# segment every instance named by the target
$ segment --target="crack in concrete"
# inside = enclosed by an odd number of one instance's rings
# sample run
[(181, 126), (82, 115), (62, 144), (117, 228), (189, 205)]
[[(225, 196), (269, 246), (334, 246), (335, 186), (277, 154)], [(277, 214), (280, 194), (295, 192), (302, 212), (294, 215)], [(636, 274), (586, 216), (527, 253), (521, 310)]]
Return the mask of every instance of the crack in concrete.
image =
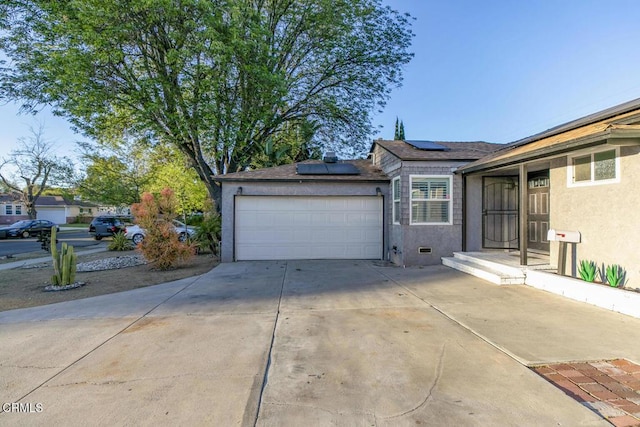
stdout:
[(433, 393), (439, 382), (442, 376), (444, 362), (445, 348), (446, 344), (443, 344), (441, 352), (438, 361), (435, 372), (435, 377), (433, 382), (430, 387), (426, 396), (418, 405), (402, 413), (395, 415), (387, 417), (382, 417), (380, 418), (388, 420), (402, 417), (410, 414), (416, 411), (425, 406), (432, 397)]
[(27, 365), (23, 366), (19, 365), (6, 365), (0, 364), (0, 368), (7, 368), (28, 369), (37, 369), (41, 370), (54, 369), (60, 369), (63, 367), (59, 366), (35, 366)]
[(194, 372), (192, 373), (187, 373), (174, 375), (155, 377), (147, 377), (124, 380), (111, 380), (98, 382), (94, 381), (82, 381), (49, 385), (44, 386), (48, 388), (58, 388), (70, 386), (85, 385), (94, 386), (113, 385), (117, 385), (148, 381), (154, 381), (172, 379), (176, 379), (188, 377), (206, 378), (213, 379), (218, 379), (222, 378), (227, 379), (241, 379), (252, 378), (255, 376), (250, 374), (246, 375), (237, 375), (229, 376), (210, 374), (204, 374), (200, 372)]

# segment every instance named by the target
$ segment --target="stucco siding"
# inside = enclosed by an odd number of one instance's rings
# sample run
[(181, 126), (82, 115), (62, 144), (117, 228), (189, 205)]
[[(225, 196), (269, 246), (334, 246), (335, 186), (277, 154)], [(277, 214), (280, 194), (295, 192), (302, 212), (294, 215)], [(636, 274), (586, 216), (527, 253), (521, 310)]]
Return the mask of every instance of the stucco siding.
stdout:
[[(581, 260), (594, 260), (598, 265), (607, 264), (620, 264), (627, 272), (627, 286), (640, 289), (640, 264), (638, 260), (638, 241), (640, 241), (640, 147), (620, 147), (620, 182), (607, 184), (573, 187), (568, 185), (567, 168), (568, 157), (562, 157), (551, 160), (550, 177), (551, 181), (550, 210), (550, 227), (557, 229), (580, 231), (582, 242), (576, 245), (575, 256), (577, 263)], [(557, 264), (558, 244), (551, 242), (551, 262)], [(575, 274), (576, 267), (574, 261), (570, 259), (573, 268), (568, 268), (567, 272)]]

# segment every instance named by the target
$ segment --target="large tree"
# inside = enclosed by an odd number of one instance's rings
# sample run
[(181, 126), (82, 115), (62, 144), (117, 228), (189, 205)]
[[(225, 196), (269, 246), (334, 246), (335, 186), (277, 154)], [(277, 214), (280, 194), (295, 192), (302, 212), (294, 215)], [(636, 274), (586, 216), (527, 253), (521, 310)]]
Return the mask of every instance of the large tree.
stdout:
[(378, 0), (0, 0), (0, 46), (11, 62), (0, 70), (0, 98), (22, 101), (24, 110), (34, 110), (47, 103), (88, 136), (100, 138), (115, 122), (130, 122), (129, 130), (159, 143), (171, 143), (184, 153), (215, 201), (220, 199), (220, 190), (212, 176), (249, 167), (254, 156), (264, 154), (266, 141), (281, 141), (278, 136), (288, 122), (310, 121), (320, 126), (314, 137), (320, 147), (359, 153), (372, 131), (370, 113), (384, 104), (392, 87), (401, 83), (402, 67), (413, 56), (408, 51), (412, 36), (409, 16), (383, 6)]
[(53, 142), (48, 140), (44, 136), (44, 128), (41, 124), (39, 128), (30, 128), (31, 136), (20, 138), (18, 142), (18, 147), (0, 162), (0, 179), (5, 187), (16, 200), (21, 202), (26, 208), (29, 218), (35, 219), (37, 215), (35, 204), (42, 193), (52, 184), (58, 185), (70, 183), (73, 173), (73, 164), (68, 158), (56, 156), (53, 152)]
[(76, 181), (76, 187), (79, 195), (88, 200), (114, 206), (130, 206), (134, 203), (140, 202), (141, 195), (150, 179), (150, 166), (148, 160), (150, 152), (143, 144), (130, 140), (126, 140), (107, 144), (103, 144), (83, 142), (79, 144), (84, 168)]

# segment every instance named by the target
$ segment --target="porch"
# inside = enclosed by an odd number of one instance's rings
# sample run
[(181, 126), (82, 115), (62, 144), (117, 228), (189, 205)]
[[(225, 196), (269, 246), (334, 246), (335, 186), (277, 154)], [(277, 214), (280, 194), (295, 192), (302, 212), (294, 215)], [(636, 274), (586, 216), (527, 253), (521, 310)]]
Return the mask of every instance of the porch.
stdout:
[(508, 285), (525, 284), (527, 271), (530, 270), (537, 270), (556, 273), (556, 268), (550, 264), (550, 258), (548, 254), (529, 251), (527, 254), (527, 263), (529, 264), (524, 266), (520, 264), (521, 260), (520, 251), (516, 250), (483, 250), (485, 251), (465, 252), (454, 252), (453, 257), (442, 258), (442, 264), (450, 267), (486, 280), (499, 285)]
[(529, 251), (527, 257), (529, 265), (520, 265), (520, 256), (519, 251), (483, 251), (481, 252), (456, 252), (453, 257), (442, 258), (442, 264), (499, 285), (525, 285), (613, 311), (640, 318), (640, 291), (617, 288), (594, 283), (589, 283), (574, 277), (555, 274), (557, 269), (549, 263), (549, 255)]

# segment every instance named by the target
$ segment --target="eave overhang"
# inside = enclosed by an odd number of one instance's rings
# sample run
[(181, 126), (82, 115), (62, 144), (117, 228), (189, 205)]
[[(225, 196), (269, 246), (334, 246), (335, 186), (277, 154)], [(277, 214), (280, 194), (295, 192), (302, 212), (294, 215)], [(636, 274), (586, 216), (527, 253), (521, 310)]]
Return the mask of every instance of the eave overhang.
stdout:
[[(494, 160), (489, 159), (483, 162), (482, 160), (461, 167), (457, 169), (456, 173), (466, 174), (490, 170), (541, 159), (548, 157), (562, 154), (581, 149), (605, 144), (615, 146), (633, 146), (640, 145), (640, 125), (609, 125), (605, 130), (578, 138), (537, 149), (525, 151), (511, 156), (502, 156)], [(526, 146), (513, 146), (513, 150), (523, 149)]]

